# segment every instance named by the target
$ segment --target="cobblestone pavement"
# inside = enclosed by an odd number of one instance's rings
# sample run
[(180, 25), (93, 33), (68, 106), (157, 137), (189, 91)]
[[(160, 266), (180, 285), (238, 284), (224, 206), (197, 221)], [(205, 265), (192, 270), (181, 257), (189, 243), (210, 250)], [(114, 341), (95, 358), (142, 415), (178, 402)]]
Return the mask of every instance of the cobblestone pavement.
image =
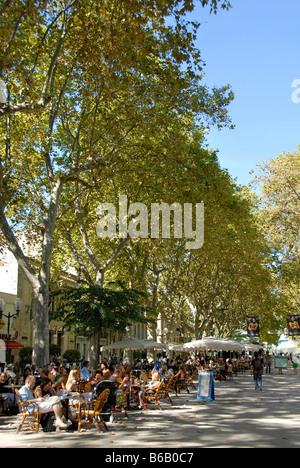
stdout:
[(79, 434), (75, 432), (43, 433), (41, 429), (37, 435), (26, 429), (16, 434), (19, 416), (9, 417), (0, 417), (0, 435), (1, 447), (10, 448), (101, 448), (112, 449), (123, 448), (132, 449), (153, 448), (157, 449), (216, 448), (300, 448), (300, 376), (293, 376), (289, 370), (282, 376), (277, 375), (277, 371), (272, 375), (263, 376), (263, 392), (255, 392), (252, 376), (248, 375), (240, 375), (232, 381), (216, 382), (216, 401), (209, 403), (197, 403), (195, 389), (189, 395), (184, 392), (178, 396), (172, 396), (173, 404), (163, 403), (163, 411), (159, 411), (156, 407), (150, 405), (147, 411), (129, 412), (129, 421), (119, 414), (117, 422), (109, 425), (109, 431), (105, 432), (102, 425), (100, 435), (94, 427)]

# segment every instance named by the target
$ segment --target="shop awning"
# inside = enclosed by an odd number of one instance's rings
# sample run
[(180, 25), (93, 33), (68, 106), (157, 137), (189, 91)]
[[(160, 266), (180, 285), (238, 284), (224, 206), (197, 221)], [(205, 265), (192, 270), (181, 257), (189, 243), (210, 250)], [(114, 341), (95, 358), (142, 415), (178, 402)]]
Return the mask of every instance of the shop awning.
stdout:
[(9, 341), (9, 349), (12, 350), (16, 350), (20, 349), (24, 347), (25, 346), (15, 341)]

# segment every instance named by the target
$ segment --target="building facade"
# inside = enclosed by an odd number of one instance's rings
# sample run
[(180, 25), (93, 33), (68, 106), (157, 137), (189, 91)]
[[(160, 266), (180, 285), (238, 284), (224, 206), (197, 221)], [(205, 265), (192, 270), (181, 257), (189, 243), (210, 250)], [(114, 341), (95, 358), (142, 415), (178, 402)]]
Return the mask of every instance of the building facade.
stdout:
[[(18, 363), (20, 350), (22, 347), (33, 347), (33, 317), (34, 299), (31, 286), (23, 273), (14, 257), (9, 251), (5, 251), (1, 256), (0, 261), (0, 299), (4, 300), (6, 304), (5, 306), (4, 315), (15, 315), (14, 302), (19, 297), (23, 302), (23, 308), (18, 317), (15, 317), (10, 320), (9, 345), (10, 351), (10, 362), (14, 364)], [(75, 349), (75, 337), (71, 333), (67, 333), (63, 331), (61, 323), (54, 321), (49, 324), (49, 343), (60, 345), (62, 355), (68, 349)], [(0, 339), (3, 340), (7, 348), (8, 318), (4, 316), (0, 325)], [(84, 344), (88, 347), (88, 341)]]
[[(10, 320), (9, 343), (9, 363), (18, 364), (20, 349), (24, 347), (33, 347), (33, 319), (34, 299), (32, 289), (27, 279), (23, 273), (14, 257), (9, 251), (5, 251), (0, 257), (0, 298), (6, 302), (4, 314), (15, 315), (14, 302), (19, 297), (23, 302), (23, 307), (18, 317), (15, 317)], [(159, 316), (156, 327), (154, 324), (149, 329), (146, 324), (136, 323), (123, 333), (111, 331), (106, 332), (100, 336), (99, 343), (100, 347), (99, 352), (99, 358), (108, 357), (111, 353), (103, 352), (103, 347), (112, 343), (120, 341), (126, 336), (128, 336), (143, 340), (148, 338), (163, 343), (183, 343), (183, 334), (178, 327), (176, 323), (168, 324)], [(53, 320), (49, 325), (49, 344), (59, 345), (61, 352), (61, 357), (67, 349), (78, 349), (82, 360), (90, 360), (90, 355), (91, 343), (87, 338), (71, 332), (67, 332), (63, 330), (63, 324)], [(0, 323), (0, 343), (3, 348), (3, 341), (7, 345), (8, 329), (8, 319), (4, 316)], [(66, 275), (66, 281), (72, 284), (77, 279), (71, 275)], [(131, 353), (129, 358), (133, 358), (133, 353)], [(55, 307), (55, 303), (52, 303), (51, 307)]]

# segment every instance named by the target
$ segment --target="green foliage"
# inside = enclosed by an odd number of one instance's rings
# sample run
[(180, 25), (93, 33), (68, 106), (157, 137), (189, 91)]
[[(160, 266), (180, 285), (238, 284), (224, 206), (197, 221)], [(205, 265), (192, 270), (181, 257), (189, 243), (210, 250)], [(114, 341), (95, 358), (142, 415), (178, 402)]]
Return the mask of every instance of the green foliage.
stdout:
[(64, 327), (68, 330), (75, 328), (77, 333), (90, 337), (94, 336), (101, 331), (107, 330), (116, 330), (123, 331), (129, 326), (136, 322), (148, 323), (155, 314), (153, 310), (147, 307), (142, 306), (140, 301), (145, 299), (146, 294), (132, 289), (127, 289), (120, 283), (117, 284), (121, 290), (116, 290), (104, 288), (97, 285), (91, 285), (81, 282), (77, 288), (71, 289), (64, 289), (57, 291), (52, 295), (58, 299), (58, 306), (51, 318), (64, 321)]
[(50, 357), (53, 357), (55, 355), (60, 355), (61, 351), (61, 347), (59, 345), (55, 344), (50, 344)]
[(282, 306), (277, 309), (277, 316), (280, 317), (282, 326), (286, 327), (286, 315), (300, 314), (300, 296), (299, 292), (300, 276), (300, 233), (299, 229), (300, 223), (300, 146), (294, 153), (284, 153), (275, 158), (265, 162), (259, 167), (260, 171), (253, 183), (259, 187), (261, 193), (258, 214), (269, 245), (272, 250), (272, 260), (269, 267), (273, 269), (276, 280), (274, 287), (278, 303)]
[[(233, 127), (227, 110), (234, 97), (229, 85), (210, 89), (203, 82), (204, 63), (196, 44), (199, 23), (187, 21), (196, 4), (196, 0), (138, 0), (68, 1), (38, 0), (31, 2), (5, 1), (0, 8), (1, 43), (0, 74), (7, 84), (8, 104), (0, 109), (0, 208), (1, 244), (9, 247), (17, 257), (35, 292), (44, 291), (45, 310), (37, 311), (35, 322), (47, 336), (50, 277), (59, 283), (71, 266), (86, 282), (73, 289), (62, 288), (54, 294), (58, 306), (52, 318), (63, 321), (66, 328), (91, 337), (104, 330), (122, 330), (136, 322), (147, 323), (155, 329), (152, 321), (158, 313), (167, 325), (187, 328), (193, 337), (203, 333), (229, 336), (235, 328), (244, 326), (246, 314), (260, 315), (263, 330), (276, 329), (274, 324), (282, 298), (274, 286), (279, 273), (272, 270), (271, 248), (285, 255), (287, 263), (281, 265), (281, 287), (292, 284), (297, 308), (297, 257), (290, 262), (295, 242), (298, 198), (284, 197), (290, 183), (298, 194), (299, 174), (290, 172), (283, 182), (290, 164), (280, 163), (278, 190), (272, 194), (273, 182), (264, 185), (265, 204), (262, 218), (257, 210), (257, 201), (247, 189), (236, 186), (227, 172), (221, 169), (216, 153), (206, 147), (205, 130), (211, 127)], [(200, 251), (186, 252), (185, 240), (118, 239), (101, 241), (96, 237), (97, 207), (102, 201), (117, 204), (119, 195), (127, 195), (129, 203), (140, 202), (150, 207), (152, 203), (205, 203), (205, 245)], [(199, 3), (215, 12), (230, 8), (230, 2), (223, 0), (203, 0)], [(20, 234), (26, 237), (26, 249), (16, 241)], [(104, 281), (124, 281), (104, 288)], [(274, 238), (271, 244), (266, 242), (266, 233)], [(34, 257), (34, 266), (28, 264), (27, 257)]]
[(33, 348), (28, 346), (21, 349), (20, 348), (19, 357), (19, 366), (21, 371), (23, 371), (26, 365), (27, 364), (31, 364), (32, 362), (32, 354)]
[(81, 356), (79, 351), (75, 349), (69, 349), (65, 351), (63, 355), (63, 359), (69, 363), (78, 363), (80, 360)]

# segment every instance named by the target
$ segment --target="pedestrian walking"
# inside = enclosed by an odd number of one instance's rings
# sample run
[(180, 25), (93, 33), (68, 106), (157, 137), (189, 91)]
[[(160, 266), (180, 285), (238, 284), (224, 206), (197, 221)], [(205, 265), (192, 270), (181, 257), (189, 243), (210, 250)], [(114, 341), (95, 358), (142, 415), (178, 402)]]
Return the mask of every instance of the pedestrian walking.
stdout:
[(269, 351), (267, 351), (265, 356), (264, 358), (264, 362), (266, 370), (266, 375), (267, 373), (271, 374), (271, 357), (269, 353)]
[(254, 357), (251, 364), (251, 371), (253, 372), (253, 376), (255, 385), (255, 390), (259, 390), (262, 391), (262, 377), (264, 369), (264, 361), (261, 357), (257, 352), (255, 352)]
[(296, 355), (295, 353), (291, 355), (291, 358), (293, 367), (294, 375), (298, 375), (298, 355)]

